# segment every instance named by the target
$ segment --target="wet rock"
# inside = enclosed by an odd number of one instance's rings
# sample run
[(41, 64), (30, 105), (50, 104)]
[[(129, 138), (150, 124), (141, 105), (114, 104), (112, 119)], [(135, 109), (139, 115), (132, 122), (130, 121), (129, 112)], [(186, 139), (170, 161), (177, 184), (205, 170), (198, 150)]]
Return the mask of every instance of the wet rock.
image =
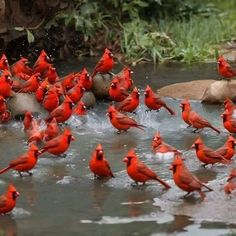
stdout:
[(226, 98), (230, 98), (231, 100), (236, 101), (236, 81), (234, 80), (233, 80), (229, 82), (225, 80), (220, 80), (222, 81), (216, 81), (212, 83), (207, 87), (205, 91), (202, 99), (202, 103), (223, 103), (223, 102)]
[(164, 96), (175, 98), (184, 98), (188, 97), (190, 99), (197, 100), (201, 100), (206, 89), (211, 83), (215, 81), (216, 80), (197, 80), (193, 81), (174, 84), (166, 86), (158, 90), (159, 95)]
[(108, 74), (104, 74), (102, 75), (98, 73), (98, 75), (97, 73), (93, 79), (93, 86), (92, 90), (94, 94), (97, 98), (108, 98), (109, 96), (109, 90), (110, 84), (112, 80), (112, 75)]
[(10, 98), (7, 103), (8, 107), (11, 112), (13, 118), (17, 117), (16, 116), (20, 117), (18, 116), (24, 115), (24, 113), (26, 110), (31, 112), (34, 114), (39, 114), (43, 116), (44, 118), (47, 114), (47, 113), (43, 108), (36, 100), (34, 95), (33, 94), (17, 93), (16, 93), (13, 98)]
[(87, 108), (94, 107), (95, 103), (96, 103), (96, 99), (94, 93), (90, 91), (86, 91), (81, 99), (85, 104), (85, 105)]

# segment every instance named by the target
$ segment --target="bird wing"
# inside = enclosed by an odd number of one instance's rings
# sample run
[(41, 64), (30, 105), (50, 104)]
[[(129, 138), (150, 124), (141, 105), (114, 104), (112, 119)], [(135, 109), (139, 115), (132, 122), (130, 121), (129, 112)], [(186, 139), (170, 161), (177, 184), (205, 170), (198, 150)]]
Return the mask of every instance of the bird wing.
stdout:
[(28, 156), (29, 155), (25, 154), (19, 157), (14, 160), (12, 160), (9, 164), (9, 166), (13, 167), (19, 165), (24, 164), (28, 162)]
[(61, 116), (64, 112), (64, 107), (63, 106), (59, 106), (53, 110), (50, 114), (50, 117), (56, 117)]
[(157, 175), (143, 163), (141, 162), (140, 161), (137, 165), (137, 168), (138, 172), (142, 174), (151, 178), (152, 179), (156, 179)]
[(101, 58), (96, 65), (94, 71), (100, 70), (98, 69), (104, 64), (104, 60), (105, 59)]
[(136, 121), (131, 118), (128, 117), (123, 115), (124, 114), (120, 114), (116, 115), (116, 118), (120, 124), (125, 125), (129, 125), (134, 126), (132, 125), (137, 125)]
[(127, 106), (132, 102), (132, 98), (130, 96), (128, 97), (124, 100), (123, 101), (116, 104), (116, 108), (119, 110), (119, 109), (123, 109), (127, 107), (125, 106)]
[(209, 148), (205, 147), (203, 150), (206, 157), (208, 158), (222, 160), (223, 156), (222, 158), (222, 155), (221, 155), (215, 151)]
[(61, 137), (57, 137), (47, 142), (43, 148), (44, 149), (52, 148), (56, 147), (60, 144), (59, 139)]
[(196, 176), (195, 176), (189, 171), (185, 168), (183, 168), (179, 175), (180, 180), (185, 184), (190, 186), (191, 187), (195, 189), (200, 187), (200, 183), (201, 183)]
[(223, 156), (227, 154), (228, 148), (225, 146), (221, 147), (216, 150), (217, 153)]
[(208, 126), (210, 125), (209, 121), (204, 118), (194, 111), (191, 111), (192, 115), (192, 119), (190, 120), (194, 120), (194, 123), (196, 124), (205, 125), (203, 126)]
[(2, 195), (1, 197), (0, 195), (0, 208), (3, 207), (5, 207), (7, 202), (6, 196)]
[(110, 167), (109, 162), (108, 164), (107, 160), (104, 160), (106, 165), (106, 166), (110, 172), (111, 176), (113, 176), (114, 178), (114, 176)]

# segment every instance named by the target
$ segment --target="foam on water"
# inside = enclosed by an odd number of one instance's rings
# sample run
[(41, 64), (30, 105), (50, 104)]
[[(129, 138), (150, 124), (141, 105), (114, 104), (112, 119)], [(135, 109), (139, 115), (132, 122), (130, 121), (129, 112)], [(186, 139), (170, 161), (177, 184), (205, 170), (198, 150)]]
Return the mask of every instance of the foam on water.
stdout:
[(31, 216), (31, 212), (28, 211), (22, 208), (16, 208), (18, 207), (14, 208), (12, 212), (10, 213), (12, 214), (14, 219), (18, 219), (27, 218)]

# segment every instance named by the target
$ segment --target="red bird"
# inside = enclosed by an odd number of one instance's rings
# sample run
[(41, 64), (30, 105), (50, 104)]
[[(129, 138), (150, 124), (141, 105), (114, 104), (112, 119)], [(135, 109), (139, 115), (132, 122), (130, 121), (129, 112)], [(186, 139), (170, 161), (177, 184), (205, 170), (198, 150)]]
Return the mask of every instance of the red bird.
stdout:
[(23, 126), (24, 124), (24, 130), (27, 130), (31, 128), (32, 124), (33, 116), (31, 112), (27, 111), (26, 111), (24, 115)]
[(139, 98), (140, 94), (138, 89), (135, 87), (129, 96), (124, 99), (124, 100), (120, 102), (115, 104), (115, 108), (119, 111), (128, 112), (134, 112), (134, 110), (138, 107), (139, 103)]
[(77, 81), (76, 80), (77, 76), (76, 75), (74, 72), (72, 72), (61, 79), (61, 84), (63, 88), (64, 91), (66, 91), (70, 89), (75, 86)]
[(128, 129), (132, 127), (142, 129), (140, 130), (144, 130), (145, 126), (139, 124), (133, 119), (117, 111), (114, 107), (115, 106), (111, 106), (108, 108), (108, 112), (107, 115), (110, 119), (111, 124), (117, 129), (119, 134), (123, 129), (123, 131), (127, 131)]
[(236, 119), (232, 117), (232, 114), (230, 112), (226, 111), (221, 115), (221, 116), (223, 120), (223, 124), (225, 129), (227, 130), (231, 133), (236, 133)]
[(22, 57), (21, 59), (16, 62), (12, 65), (11, 66), (11, 71), (13, 76), (21, 73), (28, 75), (32, 75), (32, 69), (28, 66), (29, 62), (27, 58)]
[(231, 160), (235, 153), (235, 147), (236, 141), (232, 135), (229, 135), (228, 138), (225, 143), (224, 146), (221, 147), (216, 150), (216, 154), (217, 153), (224, 157), (225, 159), (230, 160)]
[(216, 163), (229, 164), (230, 162), (221, 155), (215, 151), (208, 147), (206, 147), (200, 137), (194, 142), (194, 144), (190, 147), (193, 148), (196, 150), (196, 154), (199, 160), (204, 163), (203, 165), (204, 167), (210, 164), (214, 165)]
[(226, 98), (224, 102), (224, 105), (225, 111), (229, 112), (231, 115), (233, 112), (236, 108), (236, 107), (233, 103), (231, 99), (227, 98)]
[(202, 191), (202, 187), (204, 187), (210, 191), (214, 191), (212, 189), (203, 183), (194, 175), (188, 170), (183, 161), (180, 155), (181, 154), (176, 154), (176, 155), (170, 168), (173, 172), (173, 178), (176, 185), (181, 189), (187, 192), (187, 195), (191, 193), (192, 192), (197, 191), (202, 199), (202, 201), (205, 197), (204, 191), (203, 193)]
[(173, 152), (175, 153), (179, 151), (174, 147), (164, 142), (163, 142), (162, 138), (160, 134), (160, 132), (157, 132), (153, 138), (152, 143), (152, 148), (155, 153), (162, 153)]
[(47, 122), (52, 120), (54, 117), (58, 123), (62, 123), (69, 119), (72, 114), (73, 110), (73, 103), (69, 97), (67, 96), (66, 96), (62, 104), (60, 105), (51, 112), (49, 116), (46, 120)]
[(154, 92), (148, 84), (147, 86), (144, 94), (145, 96), (145, 104), (150, 110), (158, 110), (163, 107), (168, 110), (168, 111), (171, 115), (175, 115), (175, 112), (162, 100), (160, 96), (155, 93)]
[(84, 88), (82, 85), (82, 84), (79, 83), (77, 84), (72, 88), (66, 92), (67, 96), (71, 99), (73, 103), (76, 103), (83, 97), (85, 89)]
[(69, 147), (70, 143), (74, 140), (74, 138), (71, 132), (68, 128), (65, 128), (64, 132), (60, 135), (48, 141), (47, 141), (42, 150), (39, 151), (41, 154), (45, 152), (47, 152), (51, 154), (59, 156), (65, 152), (66, 152)]
[(43, 73), (43, 78), (47, 78), (49, 82), (49, 83), (53, 84), (59, 80), (59, 77), (56, 71), (56, 68), (51, 65), (49, 65), (47, 70)]
[(87, 109), (83, 101), (79, 101), (77, 106), (74, 110), (73, 113), (79, 116), (82, 116), (87, 115)]
[(2, 54), (2, 56), (0, 60), (0, 70), (9, 70), (10, 69), (9, 64), (7, 58), (5, 54)]
[(98, 72), (102, 74), (105, 74), (110, 72), (113, 68), (114, 61), (113, 60), (113, 55), (110, 50), (106, 48), (104, 53), (102, 57), (96, 65), (91, 76), (93, 78)]
[(54, 118), (50, 121), (52, 122), (47, 123), (47, 126), (43, 133), (43, 139), (46, 141), (48, 141), (54, 138), (59, 135), (60, 130), (58, 126), (58, 124), (55, 118)]
[(34, 74), (26, 81), (21, 85), (21, 89), (17, 92), (22, 93), (32, 93), (36, 92), (39, 86), (39, 81), (40, 83), (41, 79), (40, 73), (36, 73)]
[(50, 59), (44, 50), (42, 50), (38, 58), (33, 67), (33, 69), (34, 73), (38, 73), (36, 72), (42, 73), (48, 69), (49, 66), (50, 68), (51, 64), (48, 62), (51, 62)]
[(53, 86), (51, 87), (50, 87), (48, 91), (46, 93), (42, 102), (43, 107), (49, 112), (53, 111), (55, 109), (59, 106), (59, 99), (56, 88)]
[(94, 177), (114, 177), (113, 173), (112, 172), (108, 162), (105, 158), (104, 151), (101, 144), (98, 144), (98, 145), (92, 154), (91, 160), (90, 160), (89, 164), (90, 170), (94, 173)]
[(77, 78), (78, 76), (78, 81), (85, 89), (86, 90), (91, 90), (93, 84), (92, 77), (91, 78), (86, 68), (84, 68), (81, 73), (77, 73), (76, 76)]
[(43, 133), (40, 127), (40, 122), (42, 121), (34, 119), (33, 119), (31, 123), (31, 127), (27, 130), (26, 129), (26, 133), (28, 137), (28, 138), (27, 142), (30, 143), (36, 143), (34, 144), (40, 143), (43, 139)]
[(212, 129), (218, 133), (219, 135), (220, 131), (219, 130), (210, 124), (210, 122), (201, 116), (196, 112), (192, 110), (190, 110), (189, 114), (188, 119), (192, 127), (196, 129), (192, 132), (196, 132), (199, 129), (207, 128), (207, 127)]
[(223, 56), (220, 56), (218, 59), (218, 71), (219, 75), (228, 80), (229, 81), (234, 77), (236, 76), (236, 72), (232, 70), (230, 65), (229, 64)]
[(148, 167), (142, 162), (139, 160), (134, 150), (133, 149), (129, 151), (127, 155), (123, 160), (126, 164), (127, 170), (128, 175), (134, 180), (137, 185), (139, 181), (140, 182), (144, 184), (146, 184), (144, 183), (151, 180), (155, 180), (157, 181), (161, 184), (167, 189), (171, 188), (169, 184), (168, 184), (157, 176), (157, 174), (155, 173)]
[(230, 174), (227, 180), (227, 182), (225, 186), (224, 185), (224, 190), (226, 194), (230, 194), (234, 192), (235, 192), (236, 188), (236, 168), (232, 169)]
[(191, 127), (191, 124), (189, 120), (189, 114), (191, 110), (191, 106), (189, 102), (188, 98), (184, 99), (181, 103), (180, 106), (182, 109), (182, 118), (185, 123), (188, 124), (188, 127), (186, 128)]
[(132, 80), (131, 76), (133, 73), (133, 71), (128, 67), (124, 67), (121, 72), (120, 72), (113, 78), (117, 78), (121, 86), (122, 87), (126, 89), (127, 90), (131, 89), (133, 84), (133, 80)]
[(120, 102), (122, 101), (129, 96), (129, 93), (122, 87), (120, 85), (117, 78), (116, 78), (112, 80), (109, 90), (109, 94), (113, 101)]
[(33, 144), (32, 143), (29, 147), (29, 149), (26, 153), (11, 161), (7, 167), (1, 170), (0, 169), (0, 174), (2, 174), (11, 169), (18, 171), (20, 176), (22, 177), (22, 172), (26, 172), (30, 175), (32, 175), (31, 171), (30, 173), (29, 171), (33, 169), (35, 166), (36, 165), (39, 153), (37, 146), (36, 146)]
[(7, 110), (6, 100), (0, 95), (0, 123), (4, 123), (9, 121), (11, 117), (11, 115), (10, 111)]
[(9, 71), (5, 70), (4, 70), (1, 75), (0, 78), (0, 95), (1, 95), (5, 98), (7, 98), (13, 96), (12, 85), (13, 82), (11, 78), (11, 73)]
[(36, 100), (40, 103), (42, 103), (46, 93), (47, 92), (49, 87), (50, 87), (50, 85), (47, 79), (46, 79), (44, 80), (43, 80), (37, 89), (35, 93)]
[(5, 214), (13, 210), (13, 209), (16, 205), (16, 200), (19, 195), (21, 195), (17, 191), (13, 184), (9, 184), (7, 191), (2, 195), (0, 197), (0, 214)]

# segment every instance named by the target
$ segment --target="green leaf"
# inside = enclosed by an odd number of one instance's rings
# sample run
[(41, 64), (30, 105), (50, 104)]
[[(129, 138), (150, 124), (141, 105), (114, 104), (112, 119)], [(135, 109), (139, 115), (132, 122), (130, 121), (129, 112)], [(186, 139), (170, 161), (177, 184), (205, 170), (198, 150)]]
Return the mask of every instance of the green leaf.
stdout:
[(34, 42), (35, 38), (33, 34), (31, 33), (33, 32), (31, 32), (27, 29), (26, 28), (27, 36), (28, 43), (30, 43)]
[(13, 28), (17, 31), (23, 31), (24, 29), (24, 27), (15, 27)]

